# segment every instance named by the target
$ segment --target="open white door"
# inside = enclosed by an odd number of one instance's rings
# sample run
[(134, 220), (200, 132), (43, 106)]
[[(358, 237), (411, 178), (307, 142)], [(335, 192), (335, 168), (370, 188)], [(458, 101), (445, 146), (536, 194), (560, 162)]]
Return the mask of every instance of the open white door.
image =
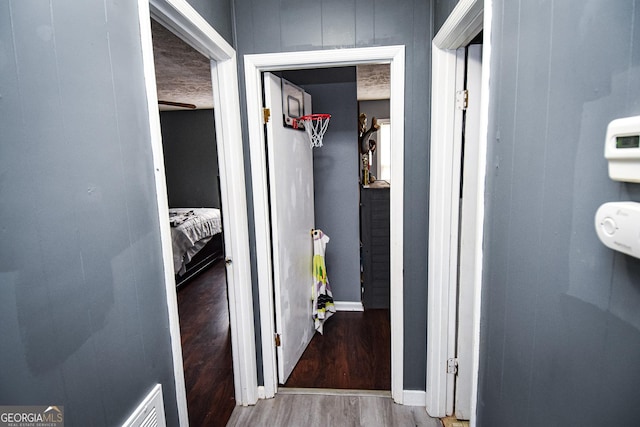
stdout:
[[(312, 150), (306, 132), (285, 127), (283, 123), (282, 80), (270, 73), (264, 74), (265, 107), (270, 109), (271, 116), (267, 124), (267, 149), (271, 214), (271, 224), (273, 255), (275, 318), (280, 344), (277, 348), (277, 355), (279, 383), (284, 384), (315, 333), (312, 317), (311, 289), (313, 285), (312, 266), (313, 246), (310, 232), (314, 227), (314, 199)], [(299, 98), (286, 95), (286, 105), (298, 106), (307, 114), (311, 114), (311, 96), (302, 92), (303, 100), (302, 107)]]
[(455, 415), (458, 420), (469, 420), (471, 415), (471, 396), (473, 376), (472, 368), (473, 340), (474, 281), (476, 242), (476, 224), (477, 186), (480, 126), (480, 105), (482, 62), (482, 45), (471, 45), (467, 48), (466, 75), (467, 105), (465, 113), (464, 128), (464, 149), (462, 179), (463, 179), (460, 221), (459, 287), (457, 317), (457, 343), (456, 356), (458, 365), (455, 392)]

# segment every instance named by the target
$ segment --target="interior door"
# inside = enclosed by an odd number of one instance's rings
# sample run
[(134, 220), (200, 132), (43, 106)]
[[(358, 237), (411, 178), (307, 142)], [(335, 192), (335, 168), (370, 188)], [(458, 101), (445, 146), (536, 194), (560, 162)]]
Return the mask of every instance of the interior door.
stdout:
[[(312, 150), (306, 132), (285, 127), (283, 123), (282, 79), (270, 73), (264, 73), (265, 106), (271, 110), (271, 116), (266, 126), (270, 194), (274, 293), (276, 332), (280, 338), (280, 346), (276, 347), (279, 383), (284, 384), (315, 333), (312, 318), (311, 290), (313, 285), (312, 266), (313, 247), (311, 231), (314, 227), (314, 199)], [(303, 110), (305, 114), (311, 114), (311, 96), (304, 93)], [(297, 103), (299, 100), (287, 101)]]
[(470, 45), (467, 49), (466, 74), (466, 89), (468, 93), (468, 104), (465, 112), (464, 131), (464, 149), (462, 179), (463, 181), (460, 219), (459, 282), (457, 318), (457, 342), (456, 356), (458, 364), (455, 391), (455, 414), (458, 420), (469, 420), (471, 413), (471, 394), (473, 375), (472, 371), (474, 290), (475, 248), (477, 189), (476, 177), (478, 176), (478, 144), (479, 136), (481, 79), (482, 65), (482, 45)]

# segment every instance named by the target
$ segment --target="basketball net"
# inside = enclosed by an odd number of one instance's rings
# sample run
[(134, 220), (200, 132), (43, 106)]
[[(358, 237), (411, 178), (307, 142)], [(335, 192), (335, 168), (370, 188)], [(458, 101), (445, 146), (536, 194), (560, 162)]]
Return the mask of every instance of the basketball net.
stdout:
[(299, 121), (303, 123), (306, 131), (310, 139), (310, 148), (318, 147), (322, 147), (323, 143), (323, 137), (327, 129), (331, 116), (330, 114), (311, 114), (300, 117)]

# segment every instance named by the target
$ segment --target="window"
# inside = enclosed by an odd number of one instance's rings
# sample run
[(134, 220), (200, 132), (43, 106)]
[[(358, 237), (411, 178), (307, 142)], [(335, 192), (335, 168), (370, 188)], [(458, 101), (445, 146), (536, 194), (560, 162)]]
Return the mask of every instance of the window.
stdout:
[(386, 181), (390, 183), (391, 146), (390, 148), (391, 139), (390, 128), (390, 123), (389, 119), (382, 119), (377, 121), (380, 125), (380, 129), (378, 131), (377, 154), (377, 173), (378, 171), (377, 179)]

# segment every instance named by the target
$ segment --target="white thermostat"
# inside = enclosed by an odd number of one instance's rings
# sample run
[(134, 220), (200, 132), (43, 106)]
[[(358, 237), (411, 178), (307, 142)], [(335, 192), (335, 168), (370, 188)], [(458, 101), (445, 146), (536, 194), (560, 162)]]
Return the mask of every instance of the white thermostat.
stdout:
[(612, 180), (640, 183), (640, 116), (617, 119), (612, 121), (608, 124), (605, 145), (605, 157), (609, 163), (609, 175)]
[(596, 213), (595, 220), (595, 229), (600, 240), (609, 248), (619, 251), (640, 259), (640, 203), (630, 202), (612, 202), (606, 203), (600, 206)]

